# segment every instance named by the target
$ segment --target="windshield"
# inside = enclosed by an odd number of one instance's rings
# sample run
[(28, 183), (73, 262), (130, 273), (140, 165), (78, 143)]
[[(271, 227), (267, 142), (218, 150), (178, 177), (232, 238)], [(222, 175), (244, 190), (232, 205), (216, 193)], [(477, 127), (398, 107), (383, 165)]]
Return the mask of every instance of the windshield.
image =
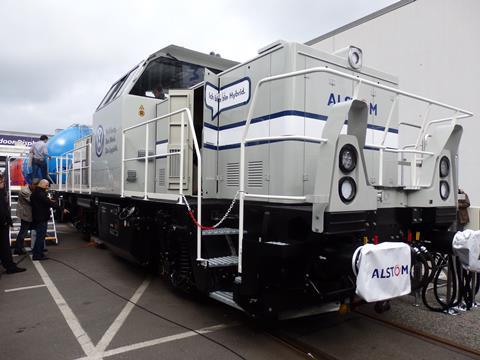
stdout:
[(97, 106), (97, 110), (108, 104), (119, 96), (121, 92), (120, 91), (123, 87), (130, 75), (136, 70), (138, 66), (136, 66), (131, 70), (123, 77), (114, 84), (109, 90), (98, 107)]
[(132, 89), (130, 94), (135, 95), (163, 99), (170, 89), (186, 89), (202, 81), (204, 74), (204, 67), (179, 61), (174, 59), (161, 57), (150, 62)]

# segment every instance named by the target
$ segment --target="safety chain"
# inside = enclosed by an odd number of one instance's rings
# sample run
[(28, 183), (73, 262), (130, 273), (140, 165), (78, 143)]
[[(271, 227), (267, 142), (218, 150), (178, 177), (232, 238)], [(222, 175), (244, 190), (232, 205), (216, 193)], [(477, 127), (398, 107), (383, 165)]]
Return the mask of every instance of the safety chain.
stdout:
[(187, 208), (190, 217), (196, 226), (202, 229), (203, 230), (212, 230), (216, 228), (222, 224), (224, 222), (231, 212), (235, 204), (240, 191), (238, 190), (235, 195), (228, 209), (222, 218), (215, 225), (211, 226), (205, 226), (199, 223), (195, 217), (194, 213), (189, 204), (185, 196), (183, 195), (182, 194), (182, 198)]

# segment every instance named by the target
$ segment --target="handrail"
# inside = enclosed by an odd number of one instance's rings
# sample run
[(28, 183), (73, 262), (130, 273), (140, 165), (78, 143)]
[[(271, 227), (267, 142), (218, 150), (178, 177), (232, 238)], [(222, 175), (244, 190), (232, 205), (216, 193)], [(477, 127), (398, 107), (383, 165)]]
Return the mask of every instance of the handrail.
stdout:
[(390, 148), (386, 146), (371, 144), (366, 144), (364, 145), (368, 147), (380, 149), (386, 152), (399, 153), (412, 153), (424, 155), (432, 156), (435, 154), (432, 152), (430, 152), (418, 150), (412, 150), (402, 149)]
[[(397, 124), (402, 125), (403, 125), (420, 129), (422, 128), (422, 126), (404, 121), (402, 121)], [(449, 120), (452, 120), (452, 117), (446, 117), (448, 118), (435, 119), (430, 121), (429, 123), (434, 123), (441, 122)], [(457, 121), (458, 120), (466, 118), (473, 116), (468, 114), (462, 114), (464, 115), (460, 115), (456, 116)]]
[(145, 156), (139, 157), (130, 158), (124, 159), (125, 162), (137, 160), (144, 160), (145, 158), (149, 159), (153, 158), (166, 157), (180, 154), (180, 150), (176, 152), (168, 153), (164, 153), (152, 155), (150, 155), (146, 157)]
[(392, 119), (394, 110), (396, 105), (398, 101), (398, 94), (396, 94), (392, 105), (390, 108), (389, 114), (388, 115), (387, 120), (380, 144), (383, 146), (384, 145), (390, 128), (390, 124)]
[[(399, 125), (403, 125), (415, 128), (419, 130), (419, 132), (415, 144), (405, 145), (404, 147), (409, 147), (418, 148), (422, 139), (426, 139), (427, 134), (426, 133), (429, 128), (433, 125), (439, 124), (445, 122), (449, 122), (456, 123), (457, 120), (472, 116), (469, 114), (462, 114), (458, 115), (458, 110), (453, 116), (445, 118), (431, 120), (426, 123), (426, 119), (430, 110), (430, 103), (427, 109), (422, 126), (406, 122), (399, 122)], [(411, 174), (411, 179), (412, 185), (422, 187), (422, 185), (415, 185), (416, 181), (416, 166), (411, 166), (412, 169)], [(417, 159), (415, 154), (412, 163), (416, 164)], [(380, 163), (380, 167), (382, 166)]]
[[(80, 170), (79, 189), (79, 193), (84, 193), (83, 175), (85, 169), (89, 169), (88, 176), (88, 193), (91, 194), (92, 186), (92, 171), (91, 167), (92, 157), (91, 158), (92, 150), (92, 143), (88, 143), (86, 144), (65, 152), (61, 155), (57, 156), (50, 156), (56, 160), (56, 170), (54, 173), (56, 176), (56, 183), (59, 187), (58, 190), (63, 192), (63, 176), (66, 175), (65, 186), (65, 191), (68, 192), (69, 188), (68, 184), (70, 175), (72, 179), (72, 186), (71, 191), (75, 193), (75, 170)], [(79, 160), (81, 164), (84, 160), (89, 160), (86, 166), (75, 167), (75, 154), (84, 149), (87, 149), (88, 153), (88, 157), (84, 159), (82, 157)], [(66, 169), (64, 172), (64, 160), (65, 162)]]
[(304, 201), (306, 200), (306, 196), (294, 196), (274, 195), (269, 195), (255, 194), (245, 193), (245, 197), (255, 198), (270, 199), (289, 200), (300, 201)]
[[(474, 116), (471, 112), (430, 99), (420, 96), (372, 81), (360, 78), (359, 76), (349, 74), (326, 67), (315, 67), (313, 68), (296, 71), (264, 78), (257, 82), (252, 98), (240, 144), (240, 176), (239, 199), (239, 253), (238, 272), (242, 274), (242, 259), (243, 245), (244, 223), (245, 175), (245, 145), (247, 141), (247, 137), (257, 100), (260, 87), (264, 84), (278, 80), (300, 76), (315, 73), (324, 73), (336, 75), (356, 82), (354, 90), (354, 99), (358, 96), (361, 84), (364, 84), (388, 91), (394, 94), (403, 96), (428, 103), (429, 106), (434, 105), (454, 111), (458, 114), (459, 113), (469, 116)], [(391, 109), (382, 141), (383, 146), (388, 131), (393, 110)], [(383, 160), (383, 153), (384, 149), (380, 149), (380, 159)], [(383, 182), (383, 175), (381, 175), (380, 184)], [(396, 98), (393, 104), (393, 107), (396, 103)], [(383, 172), (383, 164), (381, 168)]]
[[(125, 197), (125, 162), (130, 161), (143, 159), (145, 163), (144, 177), (145, 181), (144, 194), (144, 199), (148, 199), (148, 159), (166, 156), (180, 155), (179, 203), (183, 205), (183, 198), (184, 194), (183, 189), (184, 145), (185, 113), (187, 116), (187, 124), (192, 137), (196, 156), (197, 156), (197, 220), (200, 225), (202, 221), (202, 165), (202, 159), (198, 142), (195, 131), (192, 115), (188, 108), (183, 108), (173, 112), (157, 117), (129, 127), (122, 130), (122, 153), (121, 176), (121, 197)], [(158, 121), (181, 113), (181, 138), (180, 151), (169, 153), (148, 155), (149, 129), (149, 125)], [(133, 158), (125, 158), (125, 154), (126, 132), (140, 127), (145, 125), (145, 156)], [(201, 255), (201, 228), (197, 226), (197, 261), (205, 261)]]
[(325, 143), (329, 141), (328, 140), (323, 138), (319, 138), (306, 136), (294, 135), (283, 135), (279, 136), (272, 136), (266, 137), (250, 138), (245, 140), (246, 144), (247, 143), (262, 141), (266, 141), (285, 140), (303, 140), (311, 142), (321, 143)]
[(421, 129), (421, 126), (419, 125), (406, 122), (401, 121), (400, 123), (399, 121), (399, 126), (402, 125), (403, 125), (419, 129)]

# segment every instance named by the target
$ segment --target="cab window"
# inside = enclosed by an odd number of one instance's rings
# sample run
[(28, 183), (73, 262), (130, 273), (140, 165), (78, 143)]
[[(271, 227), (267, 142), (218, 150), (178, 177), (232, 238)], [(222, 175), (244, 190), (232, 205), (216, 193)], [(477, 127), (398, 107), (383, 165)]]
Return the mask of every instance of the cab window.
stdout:
[(195, 65), (168, 58), (158, 58), (150, 62), (132, 89), (130, 94), (140, 96), (163, 99), (170, 89), (185, 89), (203, 81), (204, 69), (202, 66)]

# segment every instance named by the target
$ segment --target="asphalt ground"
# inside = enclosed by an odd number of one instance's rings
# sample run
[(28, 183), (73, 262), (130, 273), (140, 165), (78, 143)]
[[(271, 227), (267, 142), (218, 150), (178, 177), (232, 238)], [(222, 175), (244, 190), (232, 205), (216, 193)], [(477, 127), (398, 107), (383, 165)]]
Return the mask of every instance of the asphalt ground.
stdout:
[[(80, 235), (67, 225), (59, 225), (58, 230), (59, 246), (48, 246), (50, 260), (32, 263), (28, 256), (20, 264), (28, 269), (23, 273), (9, 275), (3, 274), (0, 280), (0, 360), (43, 359), (78, 359), (82, 358), (135, 359), (300, 359), (305, 358), (254, 326), (245, 325), (246, 319), (242, 313), (209, 299), (187, 296), (174, 291), (160, 278), (151, 276), (143, 269), (112, 255), (109, 251), (96, 248), (83, 241)], [(137, 302), (138, 306), (134, 306), (125, 299)], [(72, 267), (66, 266), (52, 259), (59, 260)], [(18, 289), (33, 286), (40, 287)]]
[[(59, 246), (49, 246), (50, 260), (32, 263), (28, 256), (20, 264), (28, 269), (23, 274), (3, 275), (0, 279), (0, 359), (183, 359), (303, 359), (312, 357), (294, 350), (248, 320), (244, 314), (207, 298), (188, 296), (174, 291), (159, 277), (151, 276), (142, 268), (116, 257), (108, 250), (96, 248), (82, 239), (81, 235), (68, 225), (59, 225), (58, 230)], [(434, 342), (413, 335), (361, 314), (374, 315), (382, 320), (433, 335), (476, 350), (480, 352), (480, 308), (454, 316), (430, 312), (422, 306), (412, 306), (413, 297), (407, 296), (393, 301), (391, 310), (380, 315), (375, 314), (371, 305), (362, 306), (359, 311), (344, 315), (335, 313), (281, 322), (275, 326), (275, 332), (294, 340), (298, 347), (313, 354), (326, 354), (339, 359), (431, 359), (440, 360), (476, 358), (450, 348), (440, 347)]]

